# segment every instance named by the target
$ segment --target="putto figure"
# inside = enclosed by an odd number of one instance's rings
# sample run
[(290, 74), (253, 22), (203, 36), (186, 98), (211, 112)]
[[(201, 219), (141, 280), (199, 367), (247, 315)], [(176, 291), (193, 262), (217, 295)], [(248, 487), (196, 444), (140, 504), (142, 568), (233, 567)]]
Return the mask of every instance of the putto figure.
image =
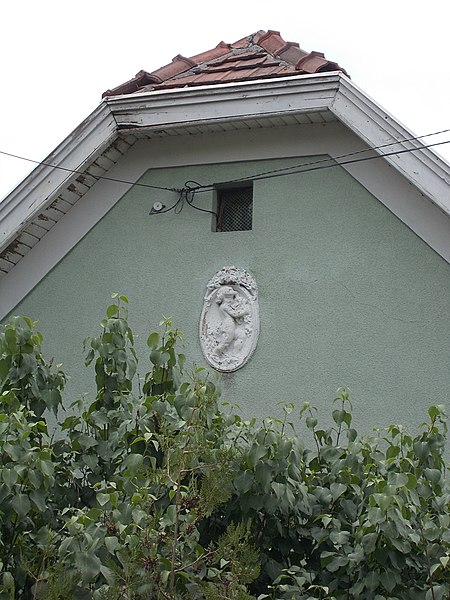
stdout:
[(259, 313), (257, 287), (254, 278), (246, 270), (232, 266), (221, 269), (208, 283), (200, 323), (200, 340), (203, 352), (208, 362), (217, 370), (227, 372), (232, 372), (243, 366), (254, 352), (259, 332)]
[(245, 316), (250, 315), (250, 308), (247, 301), (243, 298), (230, 286), (224, 286), (219, 289), (215, 300), (218, 307), (219, 316), (221, 320), (218, 329), (216, 339), (217, 345), (213, 353), (216, 358), (220, 359), (224, 352), (240, 351), (244, 345), (245, 339)]

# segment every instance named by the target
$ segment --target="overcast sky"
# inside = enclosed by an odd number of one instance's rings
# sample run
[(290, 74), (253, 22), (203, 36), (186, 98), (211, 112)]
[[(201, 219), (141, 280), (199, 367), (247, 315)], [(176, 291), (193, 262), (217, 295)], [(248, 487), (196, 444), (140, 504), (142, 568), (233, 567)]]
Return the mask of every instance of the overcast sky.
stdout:
[[(102, 92), (131, 78), (141, 69), (152, 71), (168, 63), (177, 54), (190, 56), (212, 48), (222, 40), (230, 43), (261, 29), (279, 30), (286, 41), (296, 41), (304, 49), (324, 52), (327, 59), (337, 62), (344, 67), (358, 86), (418, 136), (450, 128), (450, 3), (446, 0), (379, 0), (372, 4), (361, 0), (279, 1), (272, 0), (212, 2), (192, 0), (164, 2), (136, 0), (78, 0), (74, 2), (47, 0), (17, 0), (2, 3), (0, 10), (1, 89), (0, 104), (2, 119), (0, 139), (0, 150), (39, 160), (44, 159), (100, 102)], [(4, 197), (34, 167), (29, 163), (0, 155), (0, 198)], [(435, 149), (450, 163), (450, 143)], [(450, 139), (449, 131), (438, 139), (430, 137), (429, 142)]]

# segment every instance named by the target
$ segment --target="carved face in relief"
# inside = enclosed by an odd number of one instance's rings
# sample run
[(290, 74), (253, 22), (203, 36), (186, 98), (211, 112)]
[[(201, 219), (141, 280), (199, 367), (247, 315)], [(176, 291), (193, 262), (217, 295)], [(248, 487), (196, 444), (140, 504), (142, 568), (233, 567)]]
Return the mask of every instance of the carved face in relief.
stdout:
[(259, 315), (256, 284), (250, 274), (242, 269), (234, 267), (226, 267), (217, 273), (209, 282), (202, 312), (200, 327), (200, 339), (203, 352), (209, 363), (219, 371), (234, 371), (241, 367), (250, 357), (254, 350), (259, 330)]

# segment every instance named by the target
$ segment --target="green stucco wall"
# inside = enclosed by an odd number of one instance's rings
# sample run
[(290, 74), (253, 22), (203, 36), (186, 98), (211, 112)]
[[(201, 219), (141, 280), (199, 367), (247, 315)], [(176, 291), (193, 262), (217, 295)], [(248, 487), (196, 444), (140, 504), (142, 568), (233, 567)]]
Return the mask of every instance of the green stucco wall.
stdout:
[[(327, 413), (336, 389), (343, 385), (350, 387), (357, 423), (366, 430), (395, 421), (415, 426), (425, 419), (426, 406), (447, 401), (450, 384), (448, 361), (450, 354), (450, 266), (340, 167), (254, 182), (253, 231), (220, 233), (212, 231), (211, 216), (185, 206), (181, 214), (148, 215), (156, 199), (170, 207), (176, 195), (135, 186), (52, 271), (13, 312), (39, 318), (47, 355), (54, 355), (71, 376), (66, 404), (92, 389), (92, 373), (84, 367), (82, 343), (85, 336), (95, 334), (112, 291), (120, 291), (130, 298), (130, 321), (137, 335), (138, 350), (144, 349), (148, 331), (156, 327), (162, 315), (171, 315), (176, 326), (186, 332), (186, 353), (191, 361), (204, 365), (198, 339), (198, 325), (206, 283), (219, 268), (232, 264), (247, 269), (255, 276), (259, 289), (261, 332), (256, 352), (244, 368), (221, 379), (225, 400), (238, 403), (246, 416), (279, 415), (278, 403), (311, 401)], [(233, 179), (296, 163), (293, 159), (149, 170), (140, 182), (180, 188), (187, 179), (204, 183)], [(213, 193), (197, 194), (195, 203), (205, 208), (212, 208)], [(139, 372), (146, 372), (145, 358)]]

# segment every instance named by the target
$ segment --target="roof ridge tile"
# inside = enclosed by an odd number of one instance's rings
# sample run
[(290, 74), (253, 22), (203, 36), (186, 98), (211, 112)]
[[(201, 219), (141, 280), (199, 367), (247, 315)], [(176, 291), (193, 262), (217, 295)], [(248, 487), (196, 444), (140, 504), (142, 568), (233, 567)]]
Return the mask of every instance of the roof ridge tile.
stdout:
[(301, 49), (298, 43), (292, 42), (287, 42), (284, 47), (283, 47), (278, 51), (278, 55), (281, 59), (294, 66), (298, 64), (300, 60), (308, 55), (308, 52)]
[(235, 49), (244, 48), (242, 47), (247, 47), (253, 43), (253, 39), (256, 34), (257, 36), (257, 33), (265, 33), (260, 31), (258, 32), (244, 37), (231, 44), (231, 47)]
[(254, 39), (254, 42), (272, 54), (276, 55), (280, 49), (286, 45), (286, 41), (282, 38), (279, 31), (269, 30), (266, 32), (262, 32), (262, 35), (257, 34)]
[(198, 64), (219, 58), (224, 56), (231, 52), (231, 45), (221, 41), (216, 47), (212, 49), (190, 57), (189, 59)]
[(163, 82), (172, 77), (178, 75), (183, 72), (188, 70), (196, 65), (197, 63), (187, 57), (185, 57), (179, 54), (173, 58), (172, 62), (152, 72), (151, 75), (159, 77)]
[(129, 94), (140, 90), (142, 87), (151, 83), (158, 84), (162, 83), (163, 80), (154, 73), (149, 73), (144, 70), (140, 70), (132, 79), (114, 88), (106, 90), (102, 95), (102, 97), (125, 94)]
[[(220, 83), (225, 76), (227, 81), (243, 81), (255, 78), (253, 72), (257, 71), (265, 76), (278, 77), (290, 74), (313, 74), (319, 72), (337, 70), (347, 74), (336, 62), (328, 61), (321, 52), (306, 52), (295, 42), (286, 42), (281, 36), (279, 31), (271, 30), (260, 30), (231, 44), (221, 41), (214, 48), (188, 58), (179, 54), (173, 58), (172, 62), (152, 72), (140, 71), (135, 77), (112, 89), (106, 91), (103, 96), (130, 94), (158, 89), (217, 83)], [(218, 77), (212, 76), (215, 71)], [(219, 77), (219, 73), (225, 73)]]

